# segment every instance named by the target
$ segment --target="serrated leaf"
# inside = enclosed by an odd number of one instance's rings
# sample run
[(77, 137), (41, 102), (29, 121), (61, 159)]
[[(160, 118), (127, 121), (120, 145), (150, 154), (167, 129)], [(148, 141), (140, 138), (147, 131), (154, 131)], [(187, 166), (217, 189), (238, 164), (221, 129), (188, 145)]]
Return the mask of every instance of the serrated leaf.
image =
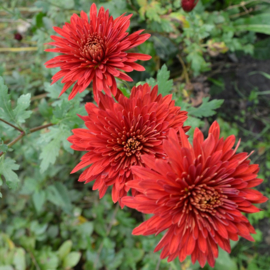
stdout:
[(212, 116), (213, 115), (217, 112), (214, 111), (219, 108), (222, 105), (223, 101), (224, 100), (213, 100), (209, 101), (209, 97), (207, 97), (202, 99), (203, 102), (202, 103), (199, 108), (191, 107), (187, 110), (189, 114), (195, 117), (199, 117), (199, 118)]
[(0, 77), (0, 117), (6, 120), (7, 121), (14, 121), (14, 114), (11, 107), (10, 96), (9, 94), (8, 96), (8, 89), (6, 85), (5, 85), (2, 77)]
[(52, 85), (50, 83), (46, 82), (44, 84), (44, 89), (49, 93), (48, 96), (49, 97), (53, 99), (54, 99), (58, 98), (61, 91), (61, 87), (60, 85), (56, 83)]
[(168, 71), (167, 66), (164, 64), (160, 70), (158, 71), (157, 78), (158, 85), (159, 89), (159, 93), (160, 93), (164, 96), (169, 94), (172, 89), (173, 85), (173, 80), (169, 80), (170, 75), (170, 71)]
[(30, 100), (31, 96), (30, 94), (22, 95), (18, 98), (17, 105), (14, 110), (12, 109), (11, 105), (10, 96), (8, 93), (8, 89), (6, 85), (5, 85), (2, 77), (0, 77), (0, 117), (7, 121), (19, 125), (17, 124), (24, 123), (25, 119), (29, 118), (32, 112), (30, 111), (26, 111), (30, 104)]
[(41, 161), (40, 170), (42, 174), (47, 168), (48, 168), (50, 164), (52, 165), (56, 162), (56, 158), (59, 154), (60, 146), (61, 148), (61, 143), (66, 140), (69, 135), (71, 134), (70, 130), (69, 130), (62, 126), (63, 127), (52, 127), (50, 128), (50, 132), (43, 134), (41, 136), (38, 142), (42, 147), (41, 153), (39, 158), (43, 161)]
[(70, 253), (72, 246), (72, 241), (70, 240), (68, 240), (64, 242), (60, 247), (57, 252), (60, 259), (62, 260)]
[(157, 77), (157, 81), (156, 81), (152, 78), (146, 80), (148, 84), (152, 85), (150, 86), (156, 86), (154, 85), (158, 84), (158, 88), (159, 92), (160, 93), (164, 96), (169, 94), (172, 89), (173, 85), (173, 80), (169, 80), (170, 75), (170, 71), (168, 71), (167, 66), (164, 64), (160, 70), (158, 72)]
[(80, 252), (72, 252), (70, 253), (65, 257), (63, 261), (63, 265), (64, 269), (70, 269), (78, 264), (79, 260), (80, 260), (81, 254)]
[(18, 170), (20, 165), (16, 164), (15, 160), (8, 158), (5, 159), (3, 156), (0, 159), (0, 176), (3, 175), (9, 188), (14, 189), (16, 189), (19, 182), (19, 179), (17, 175), (14, 171)]
[(32, 112), (33, 111), (26, 111), (26, 110), (30, 105), (31, 96), (28, 92), (28, 94), (22, 95), (18, 99), (16, 108), (14, 109), (14, 113), (16, 121), (20, 123), (24, 123), (25, 121), (25, 119), (29, 118)]

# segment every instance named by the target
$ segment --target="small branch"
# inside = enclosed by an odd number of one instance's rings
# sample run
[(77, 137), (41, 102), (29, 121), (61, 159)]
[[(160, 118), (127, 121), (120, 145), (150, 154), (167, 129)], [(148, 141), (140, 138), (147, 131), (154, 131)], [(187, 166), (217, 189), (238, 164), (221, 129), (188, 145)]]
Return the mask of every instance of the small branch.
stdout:
[[(22, 133), (7, 145), (9, 147), (13, 145), (23, 137), (25, 136), (25, 133)], [(1, 157), (1, 153), (0, 155)]]
[(159, 270), (160, 265), (161, 261), (161, 260), (160, 256), (157, 264), (156, 267), (156, 269), (154, 270)]
[(32, 101), (44, 98), (47, 96), (47, 93), (43, 94), (42, 94), (35, 96), (32, 97), (31, 100)]
[[(55, 125), (51, 123), (49, 124), (48, 124), (40, 126), (30, 129), (29, 134), (46, 128)], [(10, 147), (20, 140), (21, 139), (26, 135), (29, 135), (27, 134), (23, 131), (22, 130), (21, 134), (8, 144), (7, 146)], [(1, 152), (0, 152), (0, 157), (5, 153)]]
[(22, 133), (24, 133), (24, 131), (10, 123), (0, 118), (0, 122), (1, 121), (12, 127), (17, 130), (21, 132)]
[(33, 262), (36, 267), (37, 270), (40, 270), (40, 268), (34, 256), (31, 251), (29, 251), (31, 258)]
[(50, 124), (52, 123), (48, 124), (37, 127), (30, 129), (29, 133), (32, 133), (43, 129), (54, 125), (55, 124)]
[(250, 0), (245, 2), (243, 1), (239, 4), (231, 6), (229, 6), (229, 7), (225, 9), (225, 11), (228, 10), (240, 7), (245, 8), (245, 6), (253, 2), (257, 2), (262, 3), (262, 2), (266, 3), (270, 3), (270, 1), (268, 0)]
[(245, 11), (244, 12), (238, 13), (230, 16), (230, 18), (236, 18), (241, 16), (246, 15), (252, 12), (253, 11), (255, 10), (252, 8), (248, 9), (248, 10), (245, 8), (244, 7)]
[(179, 53), (177, 56), (177, 57), (179, 60), (181, 64), (183, 69), (183, 73), (185, 78), (186, 84), (190, 84), (190, 81), (186, 67), (184, 62)]

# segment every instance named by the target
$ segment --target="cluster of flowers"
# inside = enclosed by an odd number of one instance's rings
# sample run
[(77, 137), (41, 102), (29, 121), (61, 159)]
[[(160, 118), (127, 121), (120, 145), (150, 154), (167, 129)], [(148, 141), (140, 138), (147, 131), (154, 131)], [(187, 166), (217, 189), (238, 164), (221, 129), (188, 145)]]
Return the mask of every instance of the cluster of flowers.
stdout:
[[(87, 183), (95, 180), (92, 190), (99, 190), (100, 199), (104, 196), (108, 187), (112, 186), (112, 200), (119, 203), (122, 207), (127, 206), (143, 213), (154, 215), (132, 231), (134, 235), (158, 234), (167, 230), (163, 237), (156, 247), (155, 252), (162, 249), (161, 258), (168, 257), (168, 262), (178, 257), (181, 262), (190, 254), (193, 264), (197, 259), (202, 267), (207, 261), (212, 268), (218, 255), (218, 246), (230, 253), (230, 239), (235, 241), (241, 236), (253, 242), (250, 233), (256, 232), (242, 212), (251, 214), (261, 210), (252, 204), (263, 203), (268, 199), (252, 188), (260, 184), (264, 180), (257, 178), (259, 167), (256, 163), (251, 166), (248, 153), (235, 154), (239, 144), (233, 149), (236, 137), (220, 138), (220, 127), (215, 121), (210, 128), (206, 140), (199, 129), (195, 129), (192, 146), (189, 142), (186, 133), (190, 128), (183, 123), (187, 120), (187, 113), (176, 106), (171, 95), (163, 96), (159, 94), (157, 86), (152, 89), (147, 83), (133, 88), (129, 98), (125, 97), (117, 87), (115, 78), (130, 81), (133, 80), (125, 73), (134, 70), (143, 71), (144, 67), (134, 62), (138, 60), (150, 60), (149, 55), (126, 51), (140, 45), (149, 38), (150, 34), (141, 34), (142, 29), (130, 35), (126, 32), (129, 26), (131, 15), (123, 15), (115, 19), (102, 7), (97, 14), (96, 4), (92, 4), (90, 11), (90, 20), (83, 10), (80, 17), (75, 14), (71, 17), (71, 23), (66, 23), (62, 28), (54, 27), (55, 31), (63, 37), (51, 36), (55, 42), (48, 43), (57, 47), (46, 51), (62, 53), (45, 64), (49, 68), (60, 67), (60, 71), (53, 76), (53, 83), (63, 78), (61, 83), (65, 83), (61, 94), (74, 84), (69, 99), (85, 90), (92, 81), (94, 96), (97, 105), (88, 102), (85, 106), (88, 116), (80, 116), (85, 123), (86, 128), (73, 129), (74, 134), (68, 139), (72, 144), (73, 150), (86, 151), (79, 164), (73, 169), (72, 173), (86, 167), (78, 181)], [(130, 190), (133, 196), (126, 196)]]

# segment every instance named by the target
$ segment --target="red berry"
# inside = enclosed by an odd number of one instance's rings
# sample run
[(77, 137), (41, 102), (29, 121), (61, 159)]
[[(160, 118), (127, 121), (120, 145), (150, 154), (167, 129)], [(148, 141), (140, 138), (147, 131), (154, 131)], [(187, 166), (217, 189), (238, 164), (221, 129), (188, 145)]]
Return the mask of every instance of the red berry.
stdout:
[(194, 9), (198, 2), (198, 0), (182, 0), (182, 3), (181, 4), (184, 11), (189, 12), (193, 10)]

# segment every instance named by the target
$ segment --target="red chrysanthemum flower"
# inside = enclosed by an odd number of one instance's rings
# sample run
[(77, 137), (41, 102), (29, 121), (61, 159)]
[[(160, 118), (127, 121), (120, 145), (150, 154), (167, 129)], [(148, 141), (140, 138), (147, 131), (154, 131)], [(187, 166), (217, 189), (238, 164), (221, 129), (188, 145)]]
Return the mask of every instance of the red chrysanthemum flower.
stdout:
[(256, 232), (242, 212), (253, 213), (261, 211), (252, 204), (266, 202), (267, 198), (258, 191), (251, 188), (260, 184), (263, 180), (256, 178), (260, 167), (256, 164), (251, 166), (248, 153), (235, 154), (240, 142), (233, 150), (232, 148), (235, 142), (235, 136), (229, 136), (225, 141), (223, 138), (219, 139), (220, 131), (217, 121), (210, 128), (208, 137), (205, 141), (199, 128), (195, 130), (192, 148), (183, 131), (180, 130), (181, 146), (174, 131), (169, 130), (168, 139), (163, 142), (164, 151), (168, 157), (166, 160), (156, 159), (152, 156), (142, 156), (142, 161), (147, 167), (133, 166), (134, 181), (128, 181), (127, 186), (141, 193), (133, 197), (125, 197), (121, 199), (122, 204), (148, 214), (155, 215), (133, 230), (133, 234), (140, 235), (158, 234), (167, 229), (167, 231), (155, 249), (155, 251), (162, 249), (161, 258), (168, 257), (168, 261), (173, 261), (177, 256), (181, 262), (190, 254), (193, 264), (197, 259), (203, 268), (207, 260), (209, 265), (213, 267), (218, 256), (218, 246), (230, 253), (230, 239), (237, 241), (239, 235), (249, 240), (254, 241), (250, 234)]
[(128, 81), (133, 81), (130, 77), (121, 71), (130, 72), (134, 70), (141, 71), (145, 71), (144, 67), (136, 63), (137, 60), (149, 60), (152, 56), (138, 53), (127, 53), (126, 51), (135, 47), (146, 41), (150, 36), (150, 34), (140, 34), (144, 30), (140, 30), (130, 35), (126, 32), (130, 24), (130, 19), (132, 15), (124, 16), (124, 14), (114, 20), (112, 16), (109, 16), (109, 11), (105, 11), (103, 7), (100, 8), (98, 15), (96, 5), (92, 4), (90, 11), (90, 23), (86, 13), (82, 10), (80, 18), (76, 13), (71, 16), (71, 23), (65, 23), (64, 28), (54, 27), (55, 31), (63, 37), (50, 36), (55, 42), (47, 43), (58, 48), (48, 49), (44, 51), (62, 53), (62, 55), (53, 58), (45, 63), (47, 68), (52, 68), (59, 67), (62, 69), (54, 75), (52, 79), (52, 84), (62, 78), (65, 84), (60, 95), (64, 93), (71, 85), (75, 84), (69, 97), (70, 100), (78, 93), (84, 91), (93, 80), (93, 88), (95, 100), (98, 102), (98, 91), (104, 90), (107, 95), (117, 94), (117, 87), (115, 77)]
[[(159, 95), (157, 85), (152, 90), (148, 83), (137, 87), (133, 87), (130, 98), (125, 97), (120, 91), (116, 97), (118, 103), (112, 98), (106, 95), (100, 94), (100, 103), (98, 108), (92, 103), (86, 103), (86, 108), (88, 115), (80, 117), (85, 121), (86, 129), (74, 129), (73, 134), (68, 140), (72, 143), (71, 147), (75, 150), (88, 152), (82, 158), (81, 162), (73, 169), (73, 173), (91, 164), (93, 165), (87, 169), (79, 176), (79, 181), (87, 183), (96, 179), (92, 190), (98, 189), (101, 197), (103, 197), (108, 187), (112, 185), (112, 198), (115, 203), (129, 191), (129, 188), (124, 184), (133, 178), (130, 168), (133, 165), (144, 166), (140, 155), (147, 154), (157, 158), (162, 158), (165, 156), (161, 145), (167, 134), (170, 128), (175, 129), (182, 127), (184, 122), (187, 118), (187, 111), (180, 111), (180, 107), (176, 107), (170, 95), (163, 97)], [(185, 127), (186, 132), (190, 127)]]
[(199, 0), (182, 0), (181, 4), (184, 11), (189, 12), (193, 10), (197, 4)]

